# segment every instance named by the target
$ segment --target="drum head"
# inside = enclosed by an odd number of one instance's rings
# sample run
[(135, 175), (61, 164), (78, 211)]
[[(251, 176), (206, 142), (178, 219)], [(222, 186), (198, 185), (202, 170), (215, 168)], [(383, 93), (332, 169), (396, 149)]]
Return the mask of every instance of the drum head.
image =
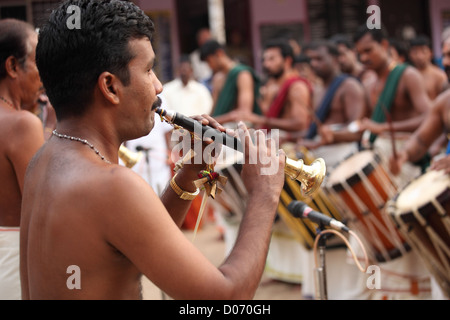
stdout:
[(396, 207), (398, 212), (401, 213), (409, 212), (414, 208), (420, 208), (429, 203), (431, 199), (436, 199), (440, 195), (448, 188), (450, 187), (450, 177), (441, 172), (432, 170), (426, 173), (410, 183), (399, 195), (396, 202)]
[(375, 157), (373, 151), (367, 150), (353, 155), (344, 161), (338, 166), (333, 170), (328, 179), (328, 183), (334, 186), (335, 185), (339, 184), (343, 181), (348, 181), (355, 173), (360, 171), (364, 169)]

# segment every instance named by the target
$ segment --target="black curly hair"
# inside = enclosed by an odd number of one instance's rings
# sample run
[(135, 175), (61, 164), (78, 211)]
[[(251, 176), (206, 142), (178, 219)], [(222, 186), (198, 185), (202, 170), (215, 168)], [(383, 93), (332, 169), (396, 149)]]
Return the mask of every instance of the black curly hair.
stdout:
[[(131, 2), (116, 0), (66, 0), (55, 9), (50, 16), (49, 20), (40, 31), (36, 54), (36, 60), (40, 75), (48, 96), (55, 110), (58, 120), (69, 117), (83, 115), (89, 106), (97, 80), (101, 73), (107, 71), (117, 75), (124, 85), (129, 85), (130, 78), (128, 64), (134, 58), (128, 46), (129, 40), (147, 38), (151, 41), (155, 28), (153, 23), (143, 11)], [(80, 29), (69, 28), (68, 20), (72, 15), (73, 11), (68, 10), (69, 6), (77, 6), (80, 10)]]

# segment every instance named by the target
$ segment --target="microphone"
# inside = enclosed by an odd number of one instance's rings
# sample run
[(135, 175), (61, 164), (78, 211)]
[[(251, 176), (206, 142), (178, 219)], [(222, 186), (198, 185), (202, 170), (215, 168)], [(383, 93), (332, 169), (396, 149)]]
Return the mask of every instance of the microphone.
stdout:
[(138, 146), (136, 146), (136, 150), (137, 152), (141, 152), (143, 151), (145, 152), (150, 151), (153, 149), (151, 148), (147, 148), (140, 145)]
[(341, 231), (350, 232), (349, 228), (343, 223), (328, 216), (322, 213), (315, 211), (304, 203), (299, 201), (292, 201), (287, 207), (293, 216), (297, 218), (307, 218), (314, 222), (318, 224), (322, 224), (326, 226), (329, 226), (334, 229)]

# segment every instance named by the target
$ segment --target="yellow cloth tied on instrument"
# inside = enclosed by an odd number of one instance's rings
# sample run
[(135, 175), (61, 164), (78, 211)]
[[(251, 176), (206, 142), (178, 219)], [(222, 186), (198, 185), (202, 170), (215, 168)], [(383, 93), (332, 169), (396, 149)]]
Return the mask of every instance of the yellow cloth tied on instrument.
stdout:
[(203, 170), (198, 175), (199, 179), (194, 182), (195, 186), (200, 189), (204, 188), (207, 196), (215, 199), (216, 195), (220, 194), (224, 190), (217, 186), (218, 181), (224, 187), (227, 182), (228, 178), (224, 176), (219, 175), (218, 173), (213, 171)]
[(205, 191), (200, 208), (199, 213), (194, 231), (194, 235), (193, 240), (194, 241), (201, 221), (202, 219), (207, 200), (210, 197), (215, 199), (217, 195), (221, 193), (223, 189), (218, 186), (219, 182), (223, 187), (227, 183), (228, 179), (227, 177), (223, 176), (218, 173), (214, 171), (213, 165), (208, 165), (206, 170), (200, 171), (198, 175), (198, 179), (194, 181), (194, 185), (199, 189)]

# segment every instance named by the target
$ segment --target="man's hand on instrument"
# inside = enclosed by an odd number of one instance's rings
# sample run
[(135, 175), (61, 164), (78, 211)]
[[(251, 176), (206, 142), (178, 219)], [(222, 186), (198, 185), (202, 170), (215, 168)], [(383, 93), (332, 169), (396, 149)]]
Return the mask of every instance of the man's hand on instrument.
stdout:
[(323, 144), (322, 140), (313, 140), (302, 138), (301, 138), (296, 141), (296, 145), (300, 147), (304, 147), (310, 150), (313, 150), (318, 148), (323, 145)]
[(281, 149), (277, 149), (277, 143), (272, 139), (268, 139), (264, 132), (260, 130), (250, 132), (245, 125), (241, 122), (237, 131), (244, 148), (244, 163), (242, 171), (242, 177), (249, 194), (258, 192), (259, 195), (264, 195), (267, 197), (279, 197), (284, 184), (285, 177), (284, 170), (286, 158), (285, 152)]
[(228, 113), (231, 122), (235, 122), (237, 123), (241, 121), (251, 124), (255, 126), (261, 126), (263, 125), (265, 121), (265, 117), (260, 116), (251, 112), (239, 110), (234, 110)]
[(402, 166), (408, 161), (408, 155), (406, 151), (405, 151), (398, 153), (398, 155), (396, 159), (393, 155), (389, 159), (389, 168), (392, 174), (393, 174), (396, 176), (398, 176), (400, 174)]
[[(218, 157), (219, 157), (222, 149), (222, 143), (215, 143), (214, 140), (209, 137), (200, 137), (196, 136), (192, 133), (189, 133), (191, 141), (190, 147), (195, 153), (193, 159), (187, 159), (190, 155), (184, 155), (184, 163), (180, 165), (187, 170), (191, 171), (196, 176), (200, 171), (205, 169), (209, 165), (214, 166)], [(204, 114), (202, 115), (192, 116), (192, 118), (200, 122), (201, 124), (209, 126), (221, 132), (227, 132), (226, 128), (209, 115)], [(198, 145), (200, 143), (202, 144), (201, 149), (201, 154), (199, 154), (200, 149)], [(184, 139), (188, 138), (185, 135), (183, 138)], [(183, 151), (188, 151), (183, 148), (182, 152)], [(183, 145), (184, 148), (184, 142)]]
[(374, 134), (378, 135), (386, 131), (387, 131), (386, 123), (378, 123), (373, 121), (373, 120), (367, 118), (363, 118), (361, 122), (359, 128), (360, 132), (367, 131), (365, 130), (369, 131)]
[(445, 174), (450, 174), (450, 155), (446, 155), (445, 157), (438, 159), (440, 160), (433, 161), (430, 167), (431, 170), (442, 171), (444, 171)]
[(324, 125), (320, 125), (322, 126), (319, 126), (318, 130), (321, 137), (322, 143), (322, 145), (326, 145), (331, 144), (334, 142), (334, 134), (330, 126)]

